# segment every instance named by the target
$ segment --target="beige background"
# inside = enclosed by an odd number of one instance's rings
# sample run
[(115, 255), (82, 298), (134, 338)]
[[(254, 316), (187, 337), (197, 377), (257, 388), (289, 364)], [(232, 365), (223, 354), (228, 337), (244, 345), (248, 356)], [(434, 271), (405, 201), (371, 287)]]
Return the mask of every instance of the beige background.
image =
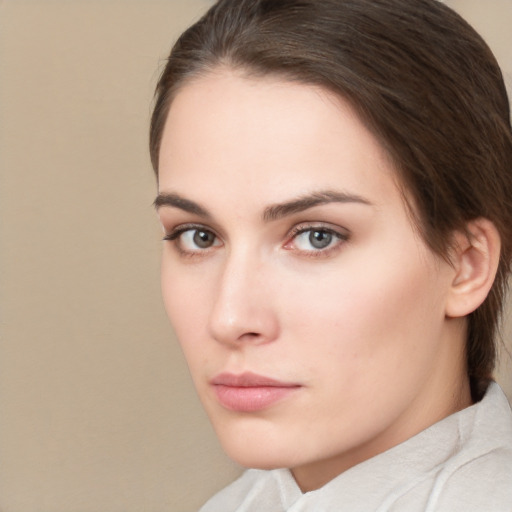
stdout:
[[(0, 512), (91, 512), (192, 511), (240, 471), (223, 456), (193, 392), (184, 362), (165, 318), (159, 295), (159, 231), (151, 206), (155, 188), (146, 147), (151, 98), (158, 70), (175, 36), (211, 4), (206, 0), (0, 0), (0, 241)], [(512, 1), (452, 0), (453, 4), (487, 37), (512, 85)], [(512, 397), (511, 365), (500, 379)]]

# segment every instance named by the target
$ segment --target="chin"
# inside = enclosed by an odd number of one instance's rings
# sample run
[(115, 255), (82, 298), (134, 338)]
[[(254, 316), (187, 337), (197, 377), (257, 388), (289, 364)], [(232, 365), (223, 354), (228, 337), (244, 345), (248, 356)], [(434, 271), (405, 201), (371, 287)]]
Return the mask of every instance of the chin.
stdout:
[(268, 470), (293, 467), (297, 465), (293, 458), (281, 453), (272, 446), (262, 446), (244, 447), (222, 444), (224, 450), (228, 457), (242, 467), (256, 469)]
[(225, 428), (225, 424), (221, 427), (214, 425), (220, 444), (228, 457), (243, 467), (269, 470), (273, 469), (294, 467), (302, 462), (303, 454), (300, 448), (300, 443), (294, 443), (290, 436), (282, 435), (275, 428), (261, 428), (266, 425), (259, 425), (260, 428), (249, 429), (242, 426), (229, 428)]

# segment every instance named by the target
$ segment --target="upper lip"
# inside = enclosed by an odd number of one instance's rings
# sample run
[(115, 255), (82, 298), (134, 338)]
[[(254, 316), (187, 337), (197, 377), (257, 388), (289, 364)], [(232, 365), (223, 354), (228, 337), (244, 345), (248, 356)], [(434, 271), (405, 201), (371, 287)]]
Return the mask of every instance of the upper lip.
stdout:
[(233, 387), (298, 387), (299, 385), (295, 383), (284, 382), (268, 377), (249, 372), (245, 372), (241, 374), (222, 373), (214, 377), (211, 381), (211, 385), (219, 385)]

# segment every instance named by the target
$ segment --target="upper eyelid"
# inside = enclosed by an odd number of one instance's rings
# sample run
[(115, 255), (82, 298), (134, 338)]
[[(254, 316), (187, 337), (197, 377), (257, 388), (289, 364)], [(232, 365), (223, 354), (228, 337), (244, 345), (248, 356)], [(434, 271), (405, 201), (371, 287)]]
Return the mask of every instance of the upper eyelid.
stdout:
[[(308, 233), (308, 232), (323, 231), (327, 233), (339, 242), (345, 242), (349, 240), (349, 236), (341, 233), (337, 231), (326, 229), (316, 229), (314, 228), (302, 230), (293, 235), (289, 242), (284, 245), (288, 245), (292, 243), (297, 243), (296, 241), (301, 236)], [(316, 251), (320, 251), (323, 249), (316, 249)]]
[(174, 247), (181, 255), (189, 257), (196, 257), (205, 256), (211, 250), (217, 246), (213, 245), (207, 248), (187, 249), (183, 248), (180, 238), (183, 234), (189, 231), (202, 231), (212, 233), (217, 240), (220, 241), (220, 245), (223, 245), (222, 239), (212, 229), (196, 224), (182, 224), (178, 225), (168, 232), (166, 231), (163, 240), (172, 242)]
[(306, 232), (312, 230), (323, 230), (331, 232), (338, 234), (343, 237), (347, 237), (350, 235), (350, 231), (348, 229), (338, 225), (333, 224), (329, 222), (320, 222), (322, 221), (314, 222), (315, 221), (309, 222), (307, 221), (298, 223), (291, 228), (288, 232), (288, 236), (296, 235), (302, 232)]
[[(330, 222), (322, 221), (302, 221), (295, 224), (285, 232), (284, 236), (286, 244), (292, 238), (304, 232), (310, 231), (315, 229), (328, 231), (333, 233), (344, 239), (349, 237), (351, 233), (347, 228)], [(188, 230), (204, 230), (212, 233), (220, 240), (226, 241), (226, 237), (215, 228), (200, 222), (186, 222), (177, 224), (170, 229), (166, 229), (165, 224), (162, 222), (163, 229), (165, 234), (164, 239), (175, 239)]]
[(221, 238), (217, 230), (213, 228), (202, 223), (190, 222), (185, 223), (177, 224), (170, 229), (166, 229), (164, 224), (162, 224), (164, 227), (164, 231), (167, 237), (176, 235), (177, 236), (189, 230), (202, 230), (207, 231), (213, 233), (216, 237)]

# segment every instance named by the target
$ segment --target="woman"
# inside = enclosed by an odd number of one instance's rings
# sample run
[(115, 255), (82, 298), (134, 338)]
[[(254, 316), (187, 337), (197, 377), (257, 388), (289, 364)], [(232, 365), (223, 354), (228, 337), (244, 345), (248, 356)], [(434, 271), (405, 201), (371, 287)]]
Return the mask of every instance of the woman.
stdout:
[(512, 415), (506, 399), (492, 377), (495, 358), (495, 336), (511, 259), (512, 225), (512, 137), (507, 96), (498, 65), (485, 43), (457, 14), (434, 0), (219, 0), (201, 20), (185, 32), (174, 47), (159, 82), (151, 129), (150, 151), (160, 190), (155, 202), (165, 234), (162, 267), (163, 297), (200, 397), (225, 450), (237, 462), (252, 469), (202, 507), (202, 511), (461, 511), (510, 511), (512, 507)]

